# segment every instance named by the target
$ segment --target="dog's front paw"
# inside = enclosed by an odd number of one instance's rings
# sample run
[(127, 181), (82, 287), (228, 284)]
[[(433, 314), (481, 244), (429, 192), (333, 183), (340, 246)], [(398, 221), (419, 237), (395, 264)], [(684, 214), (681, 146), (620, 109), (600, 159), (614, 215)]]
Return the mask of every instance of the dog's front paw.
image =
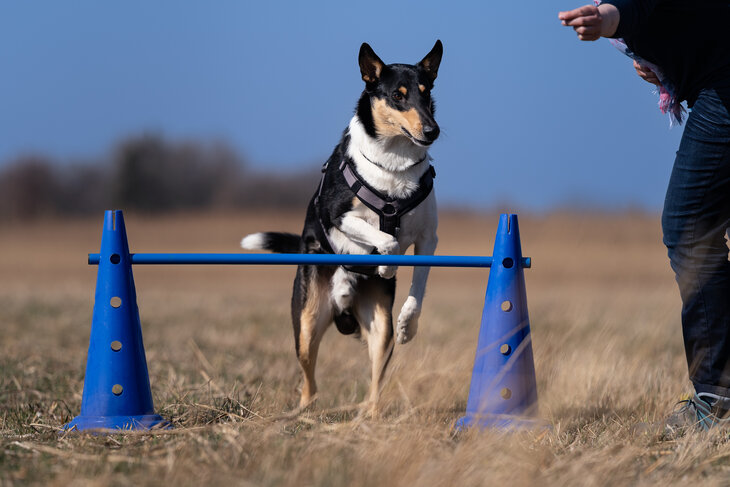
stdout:
[[(395, 255), (400, 254), (400, 247), (398, 242), (395, 238), (391, 237), (387, 242), (378, 246), (377, 251), (383, 255)], [(394, 277), (397, 270), (397, 266), (378, 266), (378, 275), (383, 278), (390, 279)]]
[(404, 344), (411, 340), (416, 334), (418, 327), (418, 320), (420, 313), (420, 308), (415, 298), (411, 296), (409, 296), (404, 304), (398, 317), (396, 331), (396, 342), (399, 344)]
[(378, 271), (379, 276), (386, 279), (390, 279), (394, 277), (396, 275), (397, 267), (398, 266), (378, 266), (377, 272)]
[(387, 241), (377, 246), (377, 250), (380, 254), (387, 255), (400, 254), (400, 247), (398, 241), (394, 237), (390, 237)]

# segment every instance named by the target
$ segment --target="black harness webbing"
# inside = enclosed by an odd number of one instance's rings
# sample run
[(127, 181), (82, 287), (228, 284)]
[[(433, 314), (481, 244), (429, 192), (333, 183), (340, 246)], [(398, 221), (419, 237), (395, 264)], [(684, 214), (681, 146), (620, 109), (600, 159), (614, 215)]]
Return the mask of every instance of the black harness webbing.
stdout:
[[(433, 180), (435, 176), (435, 170), (432, 165), (421, 177), (417, 189), (409, 196), (405, 198), (392, 198), (382, 194), (372, 187), (360, 176), (346, 157), (341, 163), (339, 168), (349, 188), (360, 201), (379, 216), (380, 230), (397, 238), (400, 227), (401, 217), (416, 207), (426, 199), (433, 189)], [(327, 253), (335, 253), (334, 248), (330, 240), (319, 213), (319, 199), (323, 189), (327, 166), (326, 164), (321, 171), (323, 172), (315, 202), (319, 224), (325, 238), (324, 249)], [(375, 274), (375, 267), (367, 266), (344, 266), (349, 270), (365, 274)], [(377, 254), (377, 249), (372, 252)]]

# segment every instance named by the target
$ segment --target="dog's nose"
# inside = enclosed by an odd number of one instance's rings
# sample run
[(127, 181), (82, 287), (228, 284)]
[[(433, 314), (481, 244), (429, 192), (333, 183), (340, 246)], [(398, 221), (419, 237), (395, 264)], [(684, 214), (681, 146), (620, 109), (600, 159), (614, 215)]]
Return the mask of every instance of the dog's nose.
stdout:
[(434, 141), (439, 136), (440, 132), (439, 126), (435, 124), (433, 125), (424, 125), (422, 131), (425, 138), (430, 141)]

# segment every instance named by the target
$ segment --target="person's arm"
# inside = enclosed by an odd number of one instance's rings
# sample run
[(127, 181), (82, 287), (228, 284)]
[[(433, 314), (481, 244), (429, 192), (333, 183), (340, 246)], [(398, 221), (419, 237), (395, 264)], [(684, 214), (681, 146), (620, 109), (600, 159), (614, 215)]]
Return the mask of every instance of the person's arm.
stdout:
[(613, 5), (619, 12), (621, 20), (613, 36), (626, 39), (630, 39), (634, 33), (638, 32), (644, 22), (654, 9), (659, 0), (606, 0), (600, 5)]
[(602, 37), (613, 37), (618, 27), (621, 17), (618, 7), (608, 3), (603, 3), (598, 6), (591, 5), (587, 5), (568, 11), (559, 12), (558, 16), (563, 25), (573, 27), (581, 41), (594, 41)]

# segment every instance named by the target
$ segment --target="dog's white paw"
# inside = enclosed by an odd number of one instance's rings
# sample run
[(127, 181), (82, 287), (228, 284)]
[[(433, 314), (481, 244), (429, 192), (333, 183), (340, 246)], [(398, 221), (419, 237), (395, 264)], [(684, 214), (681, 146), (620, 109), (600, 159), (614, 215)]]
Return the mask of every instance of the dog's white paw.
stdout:
[(348, 309), (352, 307), (353, 301), (353, 295), (350, 288), (345, 289), (337, 290), (335, 289), (332, 296), (336, 307), (339, 312), (343, 311)]
[(420, 308), (415, 298), (411, 296), (409, 296), (404, 304), (398, 317), (396, 331), (396, 342), (399, 344), (404, 344), (411, 340), (416, 334), (418, 327), (418, 319), (420, 315)]
[(383, 278), (388, 279), (393, 278), (396, 274), (397, 270), (397, 266), (378, 266), (378, 275)]
[[(400, 254), (400, 247), (398, 241), (392, 236), (386, 243), (382, 244), (377, 247), (378, 252), (383, 255), (395, 255)], [(383, 278), (389, 279), (395, 276), (397, 270), (397, 266), (378, 266), (378, 275)]]
[(348, 309), (352, 306), (354, 298), (354, 291), (353, 286), (356, 278), (350, 273), (340, 266), (335, 272), (332, 278), (331, 283), (332, 283), (331, 294), (332, 299), (336, 307), (340, 312)]
[(393, 237), (392, 237), (384, 243), (378, 246), (377, 249), (379, 253), (384, 255), (399, 254), (400, 252), (400, 247), (398, 241)]

